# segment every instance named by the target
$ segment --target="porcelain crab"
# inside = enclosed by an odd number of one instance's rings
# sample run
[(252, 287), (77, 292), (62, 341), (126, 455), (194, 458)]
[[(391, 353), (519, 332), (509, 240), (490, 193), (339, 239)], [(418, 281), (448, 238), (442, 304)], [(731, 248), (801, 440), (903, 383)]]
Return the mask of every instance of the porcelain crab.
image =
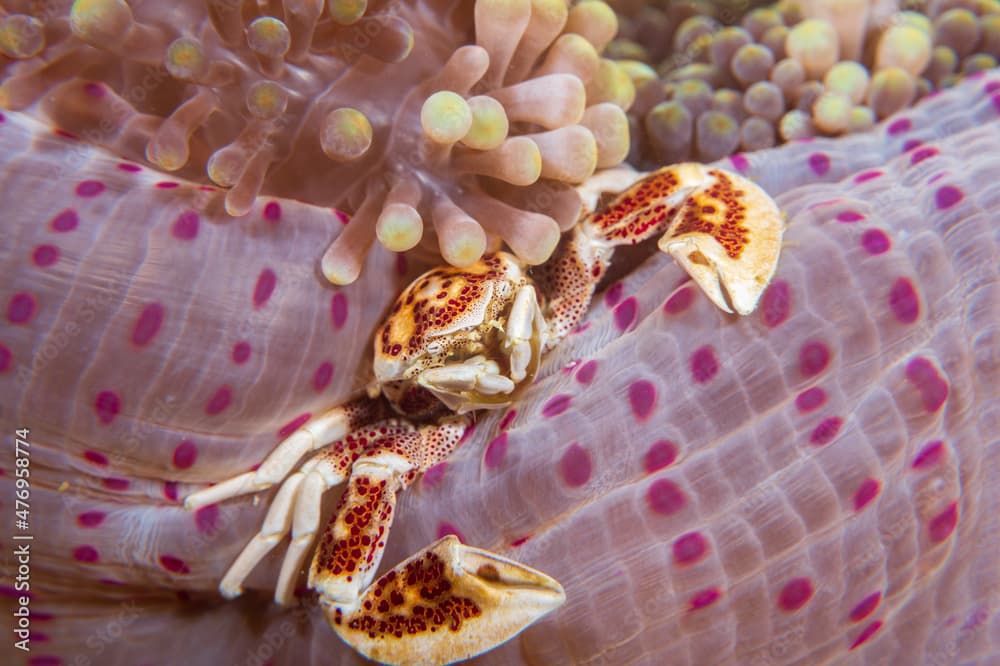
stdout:
[[(784, 224), (776, 204), (759, 187), (735, 173), (686, 162), (641, 175), (627, 169), (603, 172), (578, 189), (587, 212), (563, 238), (549, 262), (532, 268), (506, 251), (489, 254), (469, 267), (441, 266), (418, 277), (400, 296), (374, 338), (374, 383), (367, 396), (330, 410), (285, 438), (258, 468), (192, 494), (184, 503), (191, 510), (236, 496), (261, 491), (282, 481), (260, 530), (228, 570), (219, 587), (228, 599), (240, 595), (242, 582), (259, 561), (290, 532), (291, 539), (276, 586), (275, 602), (292, 604), (297, 577), (319, 531), (321, 497), (327, 490), (347, 481), (340, 503), (320, 539), (309, 572), (308, 585), (317, 592), (329, 623), (344, 641), (372, 660), (394, 663), (447, 663), (492, 649), (563, 603), (566, 594), (553, 578), (502, 556), (465, 545), (452, 536), (441, 539), (374, 580), (394, 516), (396, 496), (422, 472), (447, 457), (461, 442), (475, 410), (506, 407), (533, 378), (543, 355), (577, 326), (610, 262), (614, 248), (660, 235), (659, 248), (676, 259), (719, 308), (744, 315), (753, 310), (776, 267)], [(304, 453), (319, 450), (293, 473)], [(608, 203), (599, 201), (608, 192), (621, 192)]]

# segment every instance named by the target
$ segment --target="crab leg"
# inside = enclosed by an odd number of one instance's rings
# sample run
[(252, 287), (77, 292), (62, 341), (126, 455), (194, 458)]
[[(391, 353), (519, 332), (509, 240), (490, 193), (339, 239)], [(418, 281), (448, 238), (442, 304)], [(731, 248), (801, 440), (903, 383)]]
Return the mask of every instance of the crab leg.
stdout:
[(261, 464), (256, 471), (246, 472), (189, 495), (184, 502), (185, 508), (190, 511), (234, 497), (266, 489), (285, 478), (302, 456), (307, 452), (318, 449), (344, 436), (348, 433), (382, 416), (382, 405), (367, 398), (359, 400), (331, 409), (298, 429), (281, 442)]

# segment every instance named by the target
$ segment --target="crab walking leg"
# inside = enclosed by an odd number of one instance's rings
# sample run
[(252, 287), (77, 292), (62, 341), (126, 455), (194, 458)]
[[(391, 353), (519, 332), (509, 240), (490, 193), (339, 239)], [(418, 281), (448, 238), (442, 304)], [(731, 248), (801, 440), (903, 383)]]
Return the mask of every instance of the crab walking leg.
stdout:
[(304, 454), (322, 447), (343, 437), (348, 433), (381, 417), (383, 408), (379, 402), (364, 398), (347, 404), (333, 408), (298, 429), (281, 442), (261, 464), (256, 471), (246, 472), (189, 495), (184, 502), (185, 509), (191, 511), (234, 497), (266, 489), (285, 478)]
[(530, 285), (524, 285), (518, 289), (508, 318), (503, 346), (509, 357), (510, 377), (514, 382), (519, 382), (526, 378), (528, 367), (533, 356), (532, 342), (533, 337), (537, 338), (538, 328), (546, 326), (542, 315), (534, 287)]

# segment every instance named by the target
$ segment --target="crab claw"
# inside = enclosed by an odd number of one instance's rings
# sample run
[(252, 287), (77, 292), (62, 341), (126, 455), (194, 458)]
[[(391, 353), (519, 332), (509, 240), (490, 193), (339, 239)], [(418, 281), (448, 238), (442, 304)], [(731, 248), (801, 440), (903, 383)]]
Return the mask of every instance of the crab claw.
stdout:
[(507, 641), (533, 622), (561, 605), (565, 600), (564, 590), (556, 581), (542, 573), (490, 552), (462, 545), (455, 536), (447, 536), (412, 556), (374, 582), (353, 606), (322, 600), (329, 623), (343, 640), (365, 656), (380, 662), (395, 664), (444, 664), (474, 656)]
[[(761, 295), (773, 276), (780, 253), (784, 222), (776, 203), (757, 185), (740, 176), (717, 169), (705, 169), (701, 185), (690, 192), (657, 245), (676, 260), (720, 309), (745, 315), (753, 311)], [(680, 165), (695, 169), (704, 169), (701, 165)]]

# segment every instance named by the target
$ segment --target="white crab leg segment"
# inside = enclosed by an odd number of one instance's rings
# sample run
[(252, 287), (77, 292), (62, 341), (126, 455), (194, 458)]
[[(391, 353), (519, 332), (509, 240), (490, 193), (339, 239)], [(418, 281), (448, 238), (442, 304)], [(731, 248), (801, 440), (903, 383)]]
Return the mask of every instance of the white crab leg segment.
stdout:
[(192, 494), (185, 499), (184, 506), (190, 511), (234, 497), (266, 489), (285, 478), (303, 454), (322, 447), (344, 436), (350, 431), (370, 422), (382, 414), (380, 403), (365, 399), (331, 409), (298, 429), (281, 442), (255, 471), (241, 474)]
[(775, 272), (780, 252), (784, 221), (776, 204), (759, 186), (740, 176), (717, 169), (705, 169), (705, 183), (686, 199), (659, 243), (659, 248), (675, 259), (720, 309), (745, 315), (753, 311), (760, 297)]
[(532, 285), (523, 285), (518, 289), (508, 317), (505, 332), (505, 339), (503, 345), (509, 356), (510, 376), (514, 383), (518, 383), (525, 379), (532, 354), (531, 338), (535, 331), (536, 325), (542, 318), (535, 290)]
[(565, 592), (556, 581), (540, 572), (488, 551), (464, 546), (453, 536), (447, 536), (409, 558), (377, 580), (354, 605), (325, 604), (328, 620), (341, 638), (364, 655), (379, 662), (398, 664), (444, 664), (468, 658), (493, 648), (509, 639), (565, 601)]
[(313, 560), (308, 584), (320, 593), (324, 600), (350, 605), (355, 603), (372, 580), (381, 560), (394, 515), (397, 493), (411, 483), (418, 473), (446, 457), (459, 444), (469, 421), (462, 418), (452, 418), (437, 426), (427, 426), (419, 430), (404, 426), (381, 434), (364, 456), (355, 461), (349, 482), (336, 513), (326, 528), (325, 536)]

